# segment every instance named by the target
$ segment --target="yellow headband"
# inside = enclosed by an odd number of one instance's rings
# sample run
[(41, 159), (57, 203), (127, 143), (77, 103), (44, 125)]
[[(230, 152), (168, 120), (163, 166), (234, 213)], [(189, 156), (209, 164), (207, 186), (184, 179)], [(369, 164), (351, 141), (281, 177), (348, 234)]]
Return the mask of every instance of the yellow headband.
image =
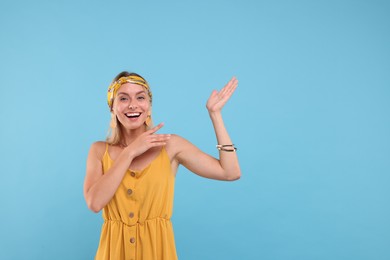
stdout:
[(123, 84), (127, 83), (131, 83), (143, 86), (147, 91), (150, 98), (150, 102), (152, 102), (152, 94), (149, 87), (148, 83), (142, 78), (138, 76), (133, 75), (133, 76), (122, 77), (120, 78), (109, 86), (107, 96), (107, 100), (109, 108), (112, 109), (113, 101), (115, 97), (117, 91), (120, 87)]

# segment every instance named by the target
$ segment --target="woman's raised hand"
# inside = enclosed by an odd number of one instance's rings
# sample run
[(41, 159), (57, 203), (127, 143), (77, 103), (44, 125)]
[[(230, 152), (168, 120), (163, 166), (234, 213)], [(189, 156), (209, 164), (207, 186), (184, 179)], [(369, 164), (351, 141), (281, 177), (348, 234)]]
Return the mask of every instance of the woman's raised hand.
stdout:
[(209, 112), (209, 113), (220, 112), (223, 107), (225, 104), (229, 99), (235, 90), (238, 85), (238, 81), (234, 76), (219, 92), (216, 90), (213, 91), (208, 100), (206, 106)]
[(160, 124), (145, 132), (138, 137), (127, 147), (131, 152), (134, 157), (136, 157), (142, 154), (151, 148), (165, 145), (170, 138), (171, 134), (156, 134), (157, 131), (162, 128), (164, 124), (160, 122)]

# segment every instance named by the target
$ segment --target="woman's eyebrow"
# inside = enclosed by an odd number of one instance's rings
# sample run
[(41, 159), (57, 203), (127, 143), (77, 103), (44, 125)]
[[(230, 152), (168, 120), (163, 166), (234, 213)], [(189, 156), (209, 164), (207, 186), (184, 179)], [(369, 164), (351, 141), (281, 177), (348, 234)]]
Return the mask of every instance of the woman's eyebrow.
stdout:
[[(146, 91), (143, 90), (135, 93), (136, 95), (141, 94), (146, 94)], [(116, 95), (120, 96), (118, 95), (125, 95), (129, 96), (129, 94), (124, 92), (120, 92)]]

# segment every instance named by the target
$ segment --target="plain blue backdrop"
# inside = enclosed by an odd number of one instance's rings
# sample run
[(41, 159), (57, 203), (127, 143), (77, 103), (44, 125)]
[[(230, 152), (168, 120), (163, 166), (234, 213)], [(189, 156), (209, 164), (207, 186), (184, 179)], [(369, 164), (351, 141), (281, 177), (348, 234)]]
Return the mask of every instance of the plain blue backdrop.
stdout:
[(0, 202), (1, 218), (0, 259), (93, 259), (98, 244), (102, 218), (87, 209), (82, 192), (86, 158), (91, 142), (105, 139), (110, 117), (106, 102), (106, 90), (113, 77), (122, 70), (136, 71), (149, 80), (154, 96), (153, 113), (155, 123), (165, 122), (162, 133), (176, 133), (188, 139), (204, 151), (217, 156), (214, 133), (204, 104), (212, 90), (221, 88), (233, 75), (237, 76), (240, 82), (238, 89), (223, 111), (227, 127), (237, 147), (242, 169), (242, 178), (236, 182), (221, 182), (203, 179), (180, 167), (176, 180), (175, 203), (173, 220), (178, 256), (182, 260), (218, 259), (307, 260), (390, 259), (390, 1), (287, 1), (206, 0), (190, 1), (4, 1), (0, 2), (0, 25), (1, 149)]

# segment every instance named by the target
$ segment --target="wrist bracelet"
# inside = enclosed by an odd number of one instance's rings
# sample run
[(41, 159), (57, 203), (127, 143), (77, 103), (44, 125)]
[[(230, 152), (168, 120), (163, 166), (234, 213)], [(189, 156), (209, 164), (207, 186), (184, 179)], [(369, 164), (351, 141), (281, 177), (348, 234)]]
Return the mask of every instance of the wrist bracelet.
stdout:
[(216, 144), (216, 147), (219, 151), (234, 152), (238, 149), (233, 145), (235, 144), (227, 145), (222, 145), (218, 144), (217, 146)]

